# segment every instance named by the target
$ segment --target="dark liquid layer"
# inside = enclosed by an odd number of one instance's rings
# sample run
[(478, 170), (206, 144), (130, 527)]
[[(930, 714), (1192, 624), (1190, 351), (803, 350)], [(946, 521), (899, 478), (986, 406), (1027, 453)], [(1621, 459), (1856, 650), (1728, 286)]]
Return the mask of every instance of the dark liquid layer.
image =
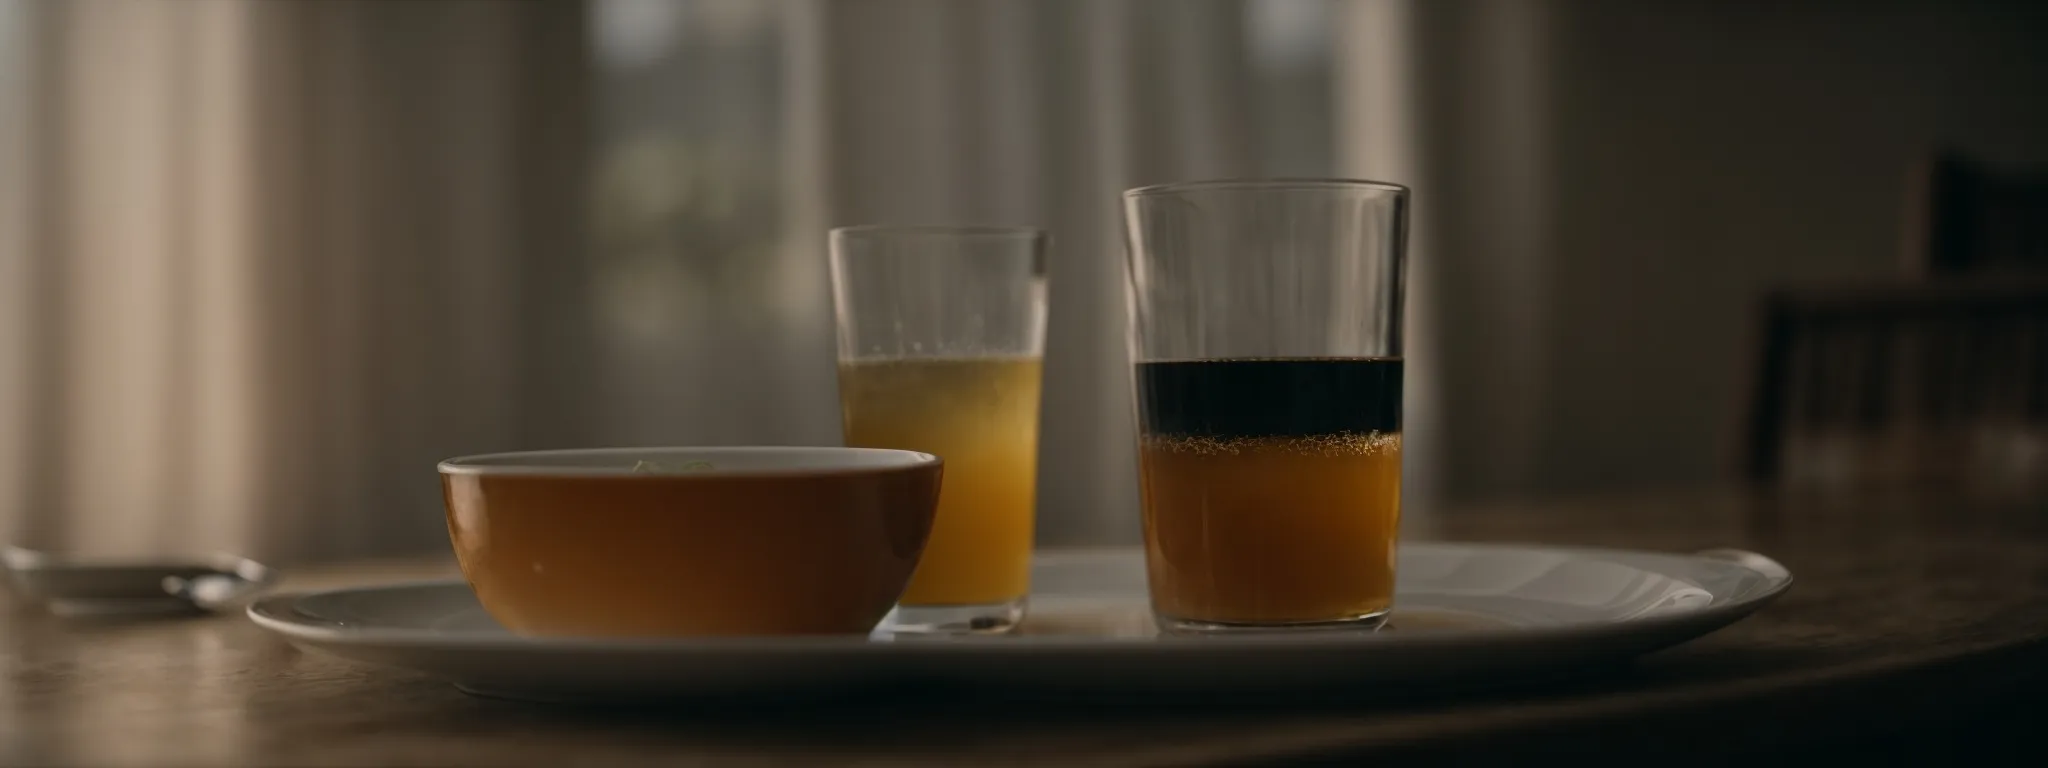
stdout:
[(1398, 433), (1401, 428), (1403, 361), (1398, 358), (1246, 358), (1139, 363), (1135, 368), (1141, 429), (1145, 435), (1226, 438), (1261, 437), (1297, 437), (1341, 434)]

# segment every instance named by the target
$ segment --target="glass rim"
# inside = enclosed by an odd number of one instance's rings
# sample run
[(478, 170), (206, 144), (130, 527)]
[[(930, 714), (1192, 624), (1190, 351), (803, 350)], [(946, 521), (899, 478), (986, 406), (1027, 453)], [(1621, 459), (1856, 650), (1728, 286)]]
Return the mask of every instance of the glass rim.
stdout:
[(1404, 196), (1412, 193), (1407, 186), (1388, 182), (1362, 179), (1325, 177), (1304, 177), (1300, 178), (1231, 178), (1175, 182), (1130, 188), (1121, 194), (1126, 199), (1194, 191), (1243, 189), (1248, 190), (1366, 190), (1397, 193)]
[(1043, 239), (1048, 232), (1040, 227), (1025, 225), (923, 225), (865, 224), (836, 227), (829, 230), (830, 236), (835, 238), (851, 235), (897, 235), (919, 237), (947, 236), (965, 238), (1018, 239)]

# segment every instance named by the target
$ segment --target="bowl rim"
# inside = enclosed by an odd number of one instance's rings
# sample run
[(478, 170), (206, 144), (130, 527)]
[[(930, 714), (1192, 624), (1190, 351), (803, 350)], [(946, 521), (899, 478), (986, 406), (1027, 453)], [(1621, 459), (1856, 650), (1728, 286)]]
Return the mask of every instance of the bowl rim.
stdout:
[[(748, 477), (805, 477), (853, 475), (896, 472), (943, 466), (943, 458), (929, 453), (898, 449), (828, 446), (648, 446), (563, 449), (499, 452), (459, 456), (441, 461), (436, 468), (443, 476), (599, 477), (644, 480), (676, 480)], [(858, 465), (739, 468), (709, 468), (685, 472), (641, 472), (632, 467), (534, 463), (491, 463), (501, 461), (543, 460), (558, 457), (588, 457), (608, 454), (623, 455), (714, 453), (768, 454), (794, 452), (812, 452), (878, 456), (892, 460), (887, 463)]]

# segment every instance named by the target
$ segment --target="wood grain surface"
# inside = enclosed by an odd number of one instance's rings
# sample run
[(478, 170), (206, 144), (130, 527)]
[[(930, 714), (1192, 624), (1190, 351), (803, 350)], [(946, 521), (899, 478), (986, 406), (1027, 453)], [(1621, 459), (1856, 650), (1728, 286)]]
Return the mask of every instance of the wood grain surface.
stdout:
[[(474, 698), (432, 678), (300, 652), (236, 615), (123, 621), (58, 618), (6, 591), (0, 601), (0, 764), (19, 765), (860, 765), (1091, 766), (1464, 763), (1552, 753), (1672, 761), (1872, 755), (1890, 759), (1975, 758), (1975, 762), (2031, 762), (2042, 755), (2028, 732), (2048, 678), (2048, 502), (1898, 491), (1830, 496), (1758, 496), (1740, 493), (1666, 494), (1463, 508), (1439, 512), (1431, 538), (1634, 547), (1678, 552), (1733, 545), (1770, 554), (1793, 570), (1798, 582), (1780, 602), (1727, 630), (1618, 668), (1585, 672), (1555, 683), (1485, 694), (1265, 702), (1210, 701), (1127, 703), (1018, 700), (997, 691), (877, 690), (851, 701), (745, 702), (662, 709), (564, 708)], [(307, 589), (453, 574), (446, 561), (342, 565), (294, 573), (282, 588)]]

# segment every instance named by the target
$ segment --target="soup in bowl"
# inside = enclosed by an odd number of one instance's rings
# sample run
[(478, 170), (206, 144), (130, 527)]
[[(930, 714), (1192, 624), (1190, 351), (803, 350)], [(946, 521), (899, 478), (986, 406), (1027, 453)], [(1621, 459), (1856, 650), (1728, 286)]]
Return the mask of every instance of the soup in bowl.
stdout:
[(447, 525), (462, 570), (486, 612), (514, 633), (537, 636), (642, 637), (866, 634), (888, 612), (906, 587), (930, 532), (941, 483), (942, 461), (931, 454), (885, 449), (807, 447), (570, 449), (471, 456), (441, 462)]

